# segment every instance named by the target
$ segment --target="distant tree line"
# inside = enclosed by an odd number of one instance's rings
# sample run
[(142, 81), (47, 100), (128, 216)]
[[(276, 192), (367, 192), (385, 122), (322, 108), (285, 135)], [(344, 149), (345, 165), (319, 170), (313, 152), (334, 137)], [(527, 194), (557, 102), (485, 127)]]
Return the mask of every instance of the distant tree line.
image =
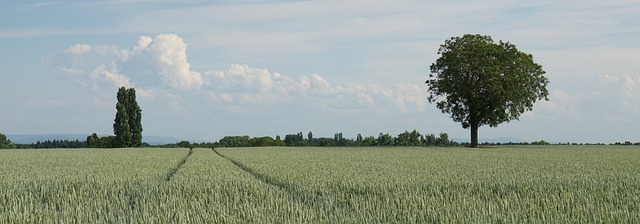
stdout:
[(60, 148), (87, 148), (87, 145), (86, 141), (74, 140), (57, 140), (56, 139), (52, 140), (38, 141), (36, 143), (26, 144), (16, 144), (17, 148), (24, 149), (37, 149)]
[(348, 139), (344, 137), (343, 132), (335, 133), (333, 138), (325, 137), (314, 138), (312, 132), (308, 132), (306, 139), (302, 132), (294, 134), (286, 134), (283, 139), (279, 135), (274, 138), (267, 136), (263, 137), (235, 136), (226, 136), (214, 143), (199, 143), (201, 144), (210, 145), (214, 147), (254, 147), (277, 146), (288, 146), (303, 147), (307, 146), (320, 147), (341, 147), (348, 146), (352, 147), (365, 146), (453, 146), (460, 146), (461, 144), (450, 140), (447, 133), (440, 133), (439, 135), (431, 134), (423, 135), (414, 129), (412, 132), (406, 131), (394, 137), (387, 133), (380, 133), (377, 137), (373, 136), (364, 137), (358, 133), (355, 139)]
[[(336, 133), (333, 138), (323, 137), (313, 137), (313, 132), (308, 132), (306, 139), (302, 132), (294, 134), (287, 134), (283, 140), (279, 135), (274, 138), (267, 136), (262, 137), (236, 136), (226, 136), (215, 142), (203, 142), (199, 143), (186, 141), (181, 141), (174, 143), (158, 145), (151, 145), (142, 141), (141, 147), (165, 148), (208, 148), (231, 147), (342, 147), (380, 147), (403, 146), (430, 147), (428, 146), (470, 146), (467, 142), (461, 143), (450, 140), (447, 133), (440, 133), (439, 135), (431, 134), (422, 135), (417, 130), (403, 132), (394, 137), (387, 133), (380, 133), (377, 137), (373, 136), (364, 137), (358, 133), (355, 139), (346, 139), (342, 133)], [(85, 141), (77, 140), (49, 140), (28, 144), (15, 144), (0, 133), (0, 149), (10, 149), (14, 148), (23, 149), (71, 148), (117, 148), (115, 136), (99, 136), (95, 133), (88, 136)], [(479, 144), (483, 146), (510, 145), (608, 145), (604, 143), (550, 143), (543, 140), (529, 142), (522, 142), (492, 143), (486, 142)], [(607, 144), (610, 145), (640, 145), (640, 142), (634, 143), (628, 141)]]
[[(24, 149), (36, 149), (59, 148), (118, 148), (115, 136), (103, 136), (99, 137), (96, 133), (94, 133), (88, 136), (87, 136), (86, 140), (59, 140), (55, 139), (51, 140), (39, 141), (29, 144), (15, 144), (15, 148)], [(141, 147), (155, 147), (148, 144), (149, 143), (141, 143)]]
[[(103, 136), (99, 137), (96, 133), (92, 133), (92, 135), (87, 136), (86, 141), (86, 147), (89, 148), (117, 148), (126, 147), (123, 145), (121, 145), (121, 143), (116, 136), (108, 135), (110, 136)], [(147, 143), (143, 142), (140, 141), (140, 143), (136, 143), (137, 147), (148, 147), (152, 146)]]

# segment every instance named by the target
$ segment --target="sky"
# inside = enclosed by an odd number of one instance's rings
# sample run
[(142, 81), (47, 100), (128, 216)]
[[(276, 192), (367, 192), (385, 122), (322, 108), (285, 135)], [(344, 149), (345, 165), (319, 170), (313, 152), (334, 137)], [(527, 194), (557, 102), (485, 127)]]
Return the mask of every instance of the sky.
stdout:
[(535, 62), (542, 65), (549, 80), (549, 101), (540, 101), (519, 119), (492, 128), (485, 126), (479, 128), (479, 138), (512, 137), (527, 141), (610, 143), (620, 141), (640, 142), (640, 2), (634, 0), (532, 1), (492, 0), (485, 1), (341, 0), (308, 1), (278, 0), (202, 1), (198, 0), (28, 1), (8, 1), (0, 2), (0, 134), (112, 134), (117, 90), (120, 86), (135, 87), (143, 118), (143, 135), (168, 136), (190, 141), (215, 141), (230, 135), (271, 136), (313, 131), (314, 136), (331, 137), (339, 131), (349, 138), (389, 133), (393, 135), (414, 129), (424, 134), (445, 132), (455, 138), (468, 138), (470, 132), (427, 101), (428, 89), (424, 83), (430, 73), (429, 67), (438, 57), (438, 46), (451, 37), (478, 33), (515, 44), (519, 50), (533, 55)]

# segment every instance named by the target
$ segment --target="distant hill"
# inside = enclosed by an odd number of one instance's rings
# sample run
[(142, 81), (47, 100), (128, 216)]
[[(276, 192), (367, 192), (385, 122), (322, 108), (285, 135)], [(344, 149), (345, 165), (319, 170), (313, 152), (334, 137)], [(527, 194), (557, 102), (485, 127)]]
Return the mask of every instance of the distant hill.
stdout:
[[(35, 143), (39, 141), (42, 142), (48, 140), (71, 140), (69, 141), (77, 140), (84, 141), (89, 134), (44, 134), (22, 135), (18, 135), (9, 134), (5, 135), (14, 143), (19, 144), (28, 144)], [(172, 137), (150, 136), (143, 136), (142, 141), (148, 143), (152, 145), (157, 145), (175, 143), (179, 141), (178, 139)]]

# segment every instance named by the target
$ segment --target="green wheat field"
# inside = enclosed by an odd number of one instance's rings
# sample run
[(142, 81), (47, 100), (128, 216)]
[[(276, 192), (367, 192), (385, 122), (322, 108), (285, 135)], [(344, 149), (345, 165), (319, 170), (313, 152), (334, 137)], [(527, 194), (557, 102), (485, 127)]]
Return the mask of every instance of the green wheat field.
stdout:
[(61, 149), (39, 150), (0, 150), (0, 223), (640, 223), (640, 148), (632, 146), (506, 146), (502, 147), (473, 149), (463, 148), (294, 148), (288, 147), (270, 148), (170, 149)]

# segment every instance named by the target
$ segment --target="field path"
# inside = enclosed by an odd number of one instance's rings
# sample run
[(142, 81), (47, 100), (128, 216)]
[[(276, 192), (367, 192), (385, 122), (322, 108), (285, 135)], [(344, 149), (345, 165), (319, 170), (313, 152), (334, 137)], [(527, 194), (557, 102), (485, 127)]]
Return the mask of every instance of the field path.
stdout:
[(192, 155), (193, 151), (193, 149), (189, 149), (189, 153), (182, 159), (179, 162), (175, 167), (172, 167), (166, 175), (165, 179), (166, 181), (170, 181), (171, 179), (175, 174), (186, 162), (188, 158)]
[(212, 149), (217, 155), (227, 160), (243, 171), (251, 175), (252, 177), (261, 182), (277, 188), (285, 192), (294, 200), (299, 203), (308, 204), (308, 205), (315, 204), (322, 199), (323, 193), (319, 191), (314, 192), (308, 191), (304, 191), (297, 189), (295, 185), (282, 181), (274, 177), (269, 176), (256, 171), (238, 161), (224, 155), (218, 151), (214, 149)]

